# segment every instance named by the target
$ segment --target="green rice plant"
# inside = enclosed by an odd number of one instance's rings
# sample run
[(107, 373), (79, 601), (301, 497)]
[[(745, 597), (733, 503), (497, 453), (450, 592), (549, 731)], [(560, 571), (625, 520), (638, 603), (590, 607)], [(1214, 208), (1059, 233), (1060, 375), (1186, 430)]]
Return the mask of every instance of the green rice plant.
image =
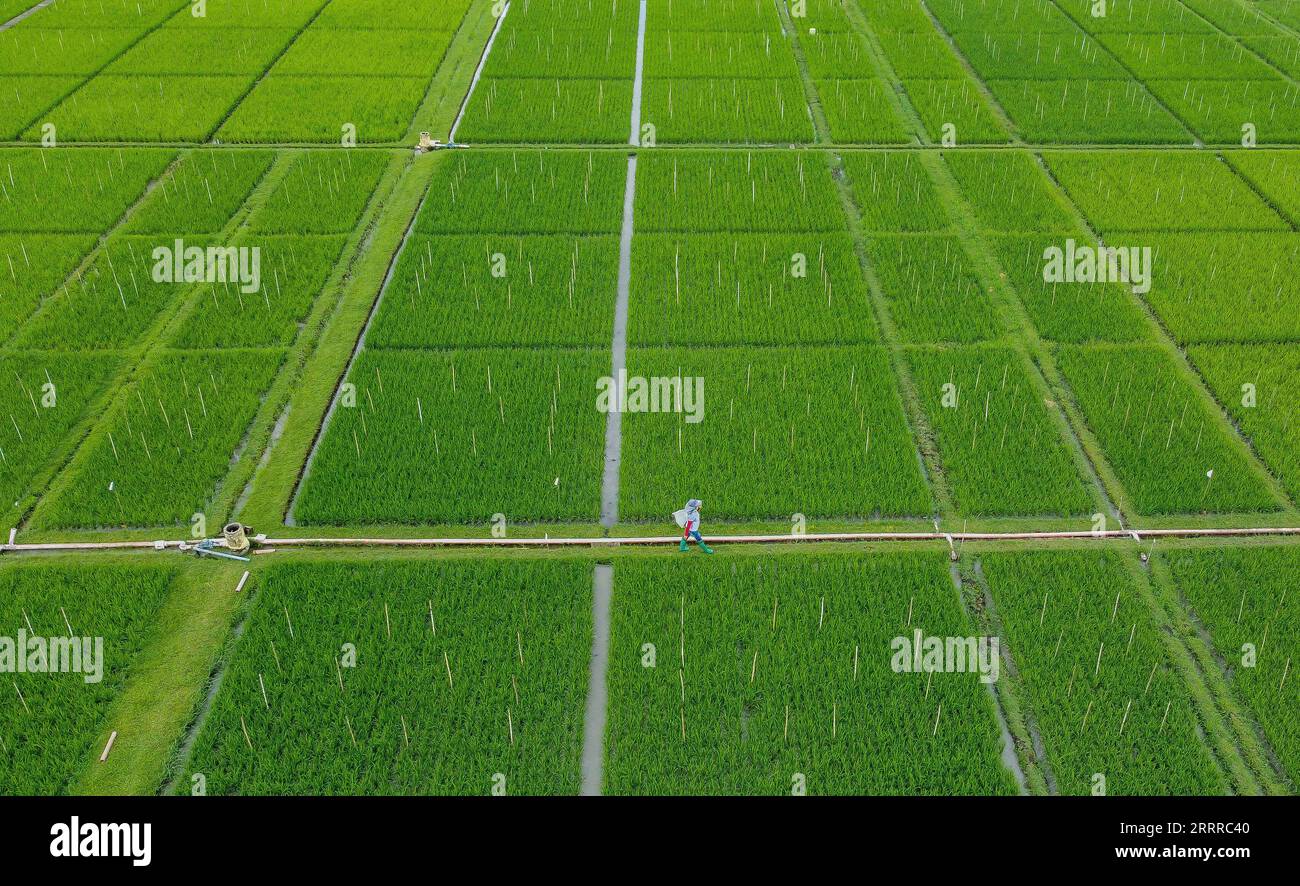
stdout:
[[(99, 756), (109, 707), (124, 687), (139, 653), (156, 633), (156, 618), (168, 595), (175, 567), (87, 563), (80, 565), (10, 564), (0, 571), (0, 634), (14, 644), (9, 654), (31, 659), (31, 648), (17, 650), (20, 630), (28, 641), (37, 636), (47, 644), (70, 635), (90, 640), (90, 661), (79, 660), (81, 671), (5, 673), (6, 692), (0, 694), (0, 793), (19, 796), (67, 794), (81, 771)], [(47, 667), (54, 662), (54, 654), (47, 653)], [(95, 681), (95, 660), (102, 669)], [(100, 638), (99, 655), (95, 651), (95, 639)]]
[(917, 0), (870, 0), (866, 2), (855, 0), (873, 30), (878, 34), (891, 31), (902, 32), (928, 32), (933, 30), (933, 26), (926, 12), (926, 7)]
[[(896, 75), (904, 81), (916, 79), (936, 79), (963, 80), (969, 76), (948, 41), (936, 31), (905, 32), (889, 30), (885, 31), (877, 30), (876, 36)], [(807, 41), (800, 38), (805, 45)]]
[(279, 564), (258, 574), (259, 594), (194, 749), (188, 772), (204, 774), (210, 793), (252, 795), (577, 794), (591, 638), (591, 565), (573, 557), (522, 560), (458, 559)]
[(249, 143), (314, 143), (338, 145), (344, 137), (355, 137), (356, 143), (391, 143), (403, 139), (427, 90), (429, 80), (423, 77), (309, 76), (270, 74), (260, 81), (224, 122), (215, 137), (224, 142)]
[(1138, 515), (1274, 511), (1280, 503), (1214, 405), (1163, 348), (1135, 345), (1112, 347), (1060, 347), (1056, 360), (1091, 430)]
[(930, 141), (938, 143), (945, 137), (945, 126), (953, 126), (958, 142), (964, 144), (996, 144), (1009, 142), (1009, 136), (983, 96), (970, 78), (960, 80), (930, 79), (916, 79), (904, 81), (903, 86), (923, 124)]
[(1300, 42), (1289, 36), (1250, 36), (1242, 38), (1243, 43), (1292, 79), (1300, 78)]
[(843, 156), (844, 169), (848, 174), (857, 206), (862, 216), (864, 227), (872, 232), (937, 232), (949, 230), (951, 225), (948, 215), (939, 199), (930, 175), (920, 155), (914, 152), (873, 151), (862, 153), (848, 153)]
[(878, 340), (868, 294), (852, 239), (846, 234), (778, 235), (719, 234), (709, 235), (654, 235), (642, 235), (633, 241), (629, 338), (633, 344), (666, 347), (676, 345), (769, 344), (814, 345)]
[(188, 29), (162, 28), (154, 31), (117, 58), (104, 70), (108, 75), (260, 75), (293, 40), (296, 31), (284, 28), (241, 27), (224, 29)]
[[(90, 75), (96, 73), (108, 62), (129, 46), (140, 35), (135, 30), (117, 27), (101, 29), (71, 29), (23, 26), (0, 32), (0, 74), (6, 77), (17, 74), (67, 75)], [(0, 19), (9, 20), (0, 14)]]
[[(432, 29), (440, 31), (456, 31), (473, 0), (331, 0), (312, 23), (312, 29), (338, 28), (343, 29), (371, 28), (377, 25), (391, 29)], [(530, 6), (538, 6), (538, 0), (530, 0)]]
[(363, 350), (348, 378), (356, 405), (337, 407), (301, 488), (294, 512), (299, 522), (338, 525), (380, 523), (484, 523), (499, 513), (511, 521), (595, 520), (600, 510), (600, 474), (607, 415), (597, 409), (597, 379), (609, 373), (609, 351), (484, 349), (459, 352), (382, 351)]
[(778, 31), (755, 31), (733, 32), (664, 30), (647, 34), (645, 47), (644, 76), (648, 78), (713, 78), (720, 79), (743, 78), (799, 78), (799, 72), (789, 40)]
[(0, 89), (0, 139), (16, 140), (36, 115), (54, 105), (80, 85), (82, 79), (77, 76), (56, 76), (4, 75), (4, 85)]
[(781, 24), (775, 5), (767, 0), (648, 0), (647, 31), (672, 30), (683, 32), (719, 31), (730, 32), (757, 31), (780, 32)]
[(457, 138), (467, 143), (625, 143), (629, 136), (632, 89), (631, 79), (593, 80), (554, 78), (496, 78), (483, 78), (475, 89), (457, 133)]
[(204, 284), (192, 312), (185, 319), (171, 345), (180, 348), (253, 348), (288, 347), (295, 341), (301, 326), (334, 270), (346, 239), (341, 236), (279, 236), (245, 235), (231, 245), (260, 250), (260, 289), (247, 294), (238, 282)]
[(918, 348), (907, 351), (917, 391), (935, 436), (944, 475), (948, 480), (958, 512), (971, 517), (1030, 515), (1089, 515), (1094, 505), (1066, 441), (1061, 434), (1055, 405), (1045, 402), (1032, 380), (1022, 357), (1010, 348), (963, 348), (936, 349)]
[(271, 75), (355, 75), (378, 79), (383, 77), (424, 78), (426, 82), (433, 76), (454, 36), (451, 32), (420, 30), (351, 30), (312, 27), (301, 33), (275, 64)]
[(576, 346), (608, 349), (612, 334), (619, 248), (617, 238), (552, 235), (515, 236), (488, 234), (457, 236), (415, 234), (407, 244), (367, 336), (368, 348), (412, 348), (501, 346)]
[(1102, 43), (1138, 77), (1144, 80), (1159, 79), (1164, 80), (1187, 79), (1214, 80), (1266, 80), (1275, 76), (1271, 68), (1238, 41), (1218, 33), (1126, 33), (1103, 36)]
[(0, 377), (5, 380), (0, 389), (0, 414), (10, 420), (0, 425), (0, 500), (13, 521), (21, 517), (20, 502), (29, 494), (36, 491), (38, 475), (48, 468), (75, 425), (82, 420), (91, 404), (102, 394), (120, 362), (116, 355), (68, 354), (25, 354), (0, 356)]
[(1254, 126), (1256, 140), (1262, 144), (1300, 144), (1300, 87), (1279, 78), (1264, 80), (1152, 80), (1150, 88), (1178, 114), (1188, 121), (1188, 125), (1207, 143), (1242, 144), (1245, 123)]
[(1051, 184), (1035, 156), (1025, 152), (951, 151), (944, 154), (944, 159), (983, 228), (1000, 232), (1033, 234), (1070, 231), (1076, 229), (1076, 224), (1055, 196)]
[(701, 143), (734, 144), (810, 143), (815, 137), (810, 113), (803, 90), (796, 79), (660, 79), (644, 80), (643, 124), (655, 125), (657, 141), (664, 144), (690, 144)]
[(1213, 155), (1178, 152), (1145, 151), (1121, 152), (1082, 152), (1064, 151), (1044, 155), (1045, 163), (1096, 231), (1104, 235), (1114, 231), (1138, 232), (1180, 230), (1286, 230), (1289, 226), (1237, 176), (1228, 165)]
[(1224, 155), (1232, 166), (1264, 195), (1267, 200), (1293, 220), (1300, 219), (1300, 152), (1286, 151), (1231, 151)]
[(1265, 0), (1265, 3), (1220, 3), (1215, 0), (1181, 0), (1185, 5), (1227, 33), (1236, 36), (1271, 35), (1279, 35), (1279, 29), (1265, 18), (1255, 7), (1262, 7), (1273, 0)]
[(85, 233), (99, 234), (107, 230), (144, 191), (149, 182), (159, 176), (176, 156), (175, 152), (157, 149), (117, 149), (78, 148), (74, 149), (0, 149), (0, 230), (20, 232)]
[(732, 231), (754, 233), (766, 232), (843, 231), (845, 220), (828, 166), (820, 155), (797, 152), (732, 152), (698, 152), (646, 153), (638, 159), (635, 227), (638, 233)]
[(912, 133), (892, 103), (892, 88), (882, 80), (835, 80), (816, 82), (817, 92), (829, 126), (832, 140), (838, 143), (853, 144), (904, 144), (913, 141)]
[(782, 0), (790, 17), (791, 21), (802, 40), (803, 34), (812, 29), (818, 34), (829, 32), (848, 32), (853, 30), (847, 10), (856, 0), (806, 0), (801, 4), (796, 5), (789, 0)]
[(347, 233), (354, 229), (392, 157), (388, 152), (364, 151), (320, 152), (310, 151), (298, 154), (275, 188), (248, 221), (249, 230), (255, 233), (289, 234), (322, 233)]
[(1296, 383), (1300, 376), (1300, 354), (1292, 345), (1228, 345), (1196, 345), (1188, 349), (1188, 355), (1220, 403), (1232, 417), (1258, 454), (1295, 501), (1300, 499), (1300, 426), (1295, 418), (1300, 412), (1300, 396)]
[(1050, 340), (1069, 343), (1104, 342), (1125, 342), (1151, 339), (1155, 332), (1131, 288), (1116, 283), (1082, 282), (1048, 282), (1044, 277), (1048, 249), (1066, 251), (1068, 238), (1083, 246), (1096, 247), (1084, 234), (1075, 234), (998, 236), (988, 238), (1004, 272), (1029, 314), (1039, 334)]
[(929, 637), (970, 637), (975, 629), (963, 611), (943, 557), (935, 553), (861, 556), (799, 552), (783, 556), (732, 556), (687, 563), (663, 557), (622, 558), (615, 564), (609, 675), (609, 713), (605, 749), (605, 791), (612, 794), (691, 795), (788, 795), (802, 787), (809, 795), (1015, 794), (1015, 779), (999, 760), (999, 733), (992, 699), (978, 672), (895, 670), (898, 647), (911, 645), (918, 629)]
[(799, 42), (809, 74), (817, 81), (841, 78), (859, 78), (875, 76), (874, 66), (865, 40), (855, 32), (823, 32), (819, 29), (817, 34), (799, 34)]
[[(512, 6), (502, 29), (554, 31), (571, 30), (636, 32), (638, 24), (638, 4), (620, 0), (530, 0)], [(366, 0), (353, 0), (360, 3)]]
[(1165, 554), (1178, 587), (1200, 623), (1207, 630), (1234, 689), (1249, 706), (1278, 761), (1294, 783), (1300, 776), (1300, 722), (1295, 670), (1300, 657), (1295, 638), (1300, 634), (1300, 610), (1295, 592), (1300, 569), (1296, 548), (1272, 547), (1176, 550)]
[(272, 151), (241, 151), (197, 151), (187, 154), (171, 175), (163, 179), (131, 216), (123, 230), (129, 233), (179, 235), (216, 234), (223, 229), (276, 159)]
[[(505, 26), (494, 42), (484, 70), (486, 78), (591, 79), (612, 80), (631, 77), (635, 69), (636, 41), (636, 27), (581, 30), (540, 30), (511, 28), (515, 16), (509, 15)], [(651, 57), (647, 46), (647, 63)]]
[[(137, 342), (167, 309), (183, 297), (191, 284), (171, 274), (155, 277), (155, 271), (161, 264), (152, 254), (158, 247), (166, 247), (172, 254), (161, 260), (162, 266), (174, 269), (175, 240), (151, 236), (117, 236), (107, 242), (81, 274), (59, 287), (19, 329), (15, 341), (17, 347), (42, 350), (124, 349)], [(183, 242), (185, 248), (205, 248), (218, 245), (212, 238), (191, 238)]]
[[(674, 401), (643, 404), (654, 411), (640, 410), (629, 386), (628, 413), (624, 416), (619, 514), (624, 519), (670, 524), (684, 489), (708, 503), (709, 520), (789, 519), (797, 512), (811, 517), (864, 518), (926, 515), (932, 507), (920, 469), (920, 463), (902, 409), (888, 355), (882, 347), (865, 345), (833, 348), (689, 349), (656, 350), (632, 348), (627, 355), (628, 376), (646, 379), (683, 379), (681, 407)], [(700, 396), (694, 403), (687, 399), (688, 387)]]
[(1153, 33), (1158, 34), (1209, 33), (1215, 28), (1180, 0), (1108, 0), (1105, 16), (1094, 16), (1092, 12), (1093, 0), (1059, 0), (1060, 7), (1084, 29), (1094, 34), (1105, 33)]
[(874, 236), (868, 241), (867, 250), (901, 340), (911, 343), (968, 342), (997, 338), (1001, 330), (993, 299), (971, 267), (960, 240), (956, 236), (928, 235)]
[(981, 79), (1040, 80), (1100, 80), (1107, 79), (1128, 80), (1132, 77), (1111, 55), (1106, 45), (1085, 35), (1063, 31), (956, 31), (952, 37)]
[(1300, 28), (1300, 3), (1295, 0), (1258, 0), (1253, 4), (1256, 8), (1279, 22), (1291, 28)]
[(526, 150), (516, 151), (457, 153), (436, 158), (438, 163), (416, 226), (422, 233), (490, 233), (503, 235), (533, 233), (616, 233), (620, 231), (628, 161), (622, 156), (600, 152), (553, 152)]
[[(229, 351), (168, 352), (160, 356), (122, 396), (67, 470), (67, 482), (46, 497), (33, 515), (33, 524), (52, 529), (189, 525), (195, 513), (205, 513), (227, 472), (246, 454), (242, 450), (243, 439), (266, 391), (284, 359), (283, 351)], [(223, 514), (207, 514), (209, 528), (220, 525)]]
[(8, 341), (23, 321), (32, 314), (43, 298), (54, 292), (70, 275), (94, 246), (95, 239), (87, 235), (0, 234), (0, 341)]
[(1003, 645), (1015, 665), (1027, 706), (1037, 723), (1057, 792), (1067, 795), (1091, 795), (1100, 786), (1109, 795), (1199, 795), (1227, 793), (1229, 789), (1205, 742), (1192, 698), (1161, 638), (1159, 627), (1130, 570), (1115, 551), (1042, 551), (1025, 553), (990, 553), (980, 560), (1004, 629)]
[(103, 75), (92, 79), (33, 124), (24, 135), (25, 140), (40, 140), (45, 123), (55, 126), (60, 139), (72, 141), (171, 141), (204, 142), (254, 81), (252, 75), (230, 76)]
[(1152, 248), (1152, 287), (1145, 296), (1173, 337), (1181, 343), (1202, 342), (1294, 341), (1300, 338), (1300, 319), (1293, 307), (1300, 302), (1300, 281), (1293, 272), (1300, 257), (1300, 238), (1293, 234), (1256, 234), (1232, 236), (1173, 233), (1168, 234), (1114, 235), (1117, 243), (1139, 242)]
[(1190, 144), (1192, 139), (1189, 133), (1138, 80), (990, 80), (987, 85), (1028, 142), (1047, 144), (1122, 144), (1147, 143)]
[(39, 23), (42, 28), (75, 29), (90, 29), (119, 28), (130, 29), (142, 34), (163, 23), (189, 6), (184, 0), (60, 0), (40, 12)]
[[(1062, 9), (1057, 0), (925, 0), (925, 5), (949, 33), (959, 31), (1020, 32), (1036, 34), (1045, 32), (1078, 34), (1078, 26)], [(920, 0), (890, 0), (890, 3), (920, 6)]]
[[(201, 31), (239, 27), (298, 30), (307, 25), (319, 11), (325, 19), (328, 5), (336, 13), (357, 8), (357, 0), (272, 0), (208, 0), (205, 17), (195, 17), (187, 11), (167, 19), (163, 24), (163, 28)], [(420, 8), (418, 3), (414, 0), (407, 5), (413, 10)], [(365, 0), (369, 9), (379, 0)]]

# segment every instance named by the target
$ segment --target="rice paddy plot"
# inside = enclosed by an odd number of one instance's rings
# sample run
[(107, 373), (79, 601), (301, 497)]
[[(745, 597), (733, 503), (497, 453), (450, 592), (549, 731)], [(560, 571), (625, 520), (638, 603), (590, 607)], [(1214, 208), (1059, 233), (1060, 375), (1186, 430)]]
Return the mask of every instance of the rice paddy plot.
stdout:
[(597, 408), (597, 380), (610, 372), (608, 351), (483, 349), (464, 352), (362, 351), (348, 378), (348, 403), (341, 399), (301, 489), (294, 513), (300, 522), (318, 524), (486, 524), (498, 513), (510, 521), (596, 520), (600, 506), (600, 471), (607, 415)]
[(176, 156), (176, 152), (160, 149), (138, 149), (90, 148), (52, 149), (0, 149), (0, 197), (5, 211), (0, 217), (0, 230), (22, 232), (79, 233), (100, 234), (109, 228), (145, 191), (148, 184), (162, 173)]
[(796, 236), (728, 234), (698, 235), (643, 235), (633, 241), (629, 340), (637, 345), (808, 344), (850, 343), (877, 339), (868, 294), (852, 239), (846, 234), (827, 234)]
[(399, 348), (505, 346), (561, 346), (608, 347), (611, 338), (617, 286), (618, 240), (612, 236), (529, 235), (521, 236), (486, 234), (460, 236), (415, 234), (408, 243), (366, 339), (368, 348)]
[(1300, 395), (1295, 384), (1300, 375), (1300, 344), (1259, 345), (1199, 345), (1188, 348), (1189, 356), (1219, 401), (1248, 438), (1253, 448), (1282, 484), (1294, 500), (1300, 500), (1300, 405)]
[(990, 80), (987, 85), (1028, 142), (1051, 144), (1192, 144), (1191, 134), (1136, 80), (1086, 79), (1044, 80)]
[(1269, 80), (1149, 80), (1150, 88), (1183, 118), (1206, 143), (1240, 145), (1249, 133), (1259, 144), (1300, 144), (1300, 88), (1278, 78)]
[(581, 559), (537, 558), (506, 561), (485, 559), (279, 564), (258, 573), (258, 597), (190, 759), (189, 772), (205, 774), (210, 794), (405, 795), (554, 795), (577, 794), (591, 628), (591, 565)]
[(1131, 285), (1111, 282), (1047, 279), (1051, 275), (1045, 273), (1057, 254), (1063, 257), (1072, 239), (1078, 247), (1096, 248), (1097, 244), (1081, 233), (1053, 235), (992, 236), (988, 239), (1008, 280), (1028, 312), (1038, 333), (1048, 340), (1070, 343), (1139, 341), (1153, 339), (1154, 327), (1142, 310)]
[(1300, 258), (1300, 235), (1263, 233), (1228, 236), (1213, 234), (1118, 234), (1110, 240), (1120, 246), (1136, 242), (1152, 248), (1151, 290), (1145, 296), (1177, 342), (1300, 341), (1300, 316), (1290, 307), (1300, 303), (1300, 282), (1292, 272)]
[(1300, 775), (1300, 721), (1295, 672), (1300, 655), (1295, 639), (1300, 633), (1300, 613), (1295, 590), (1300, 574), (1300, 562), (1294, 549), (1255, 547), (1232, 549), (1179, 550), (1165, 553), (1179, 590), (1210, 637), (1235, 691), (1244, 699), (1282, 767), (1294, 783)]
[(376, 151), (344, 151), (339, 153), (304, 152), (280, 161), (290, 164), (283, 176), (248, 221), (249, 231), (259, 234), (300, 234), (349, 233), (355, 228), (380, 178), (392, 159), (392, 154)]
[(271, 166), (276, 154), (269, 151), (195, 151), (186, 155), (171, 174), (162, 180), (133, 213), (123, 229), (126, 233), (188, 236), (220, 233)]
[(817, 92), (828, 122), (832, 142), (847, 144), (906, 144), (913, 140), (911, 131), (904, 122), (891, 98), (892, 91), (888, 84), (879, 80), (837, 80), (817, 80)]
[(1094, 228), (1104, 236), (1114, 231), (1138, 232), (1215, 230), (1220, 231), (1285, 230), (1289, 227), (1227, 164), (1215, 156), (1201, 153), (1138, 151), (1120, 153), (1063, 151), (1044, 155), (1047, 166)]
[(669, 232), (707, 233), (724, 231), (767, 232), (842, 231), (846, 224), (825, 157), (801, 152), (656, 152), (640, 157), (637, 174), (636, 233)]
[(1263, 512), (1278, 510), (1280, 503), (1240, 442), (1190, 375), (1181, 370), (1166, 351), (1153, 346), (1121, 346), (1113, 347), (1062, 347), (1057, 351), (1058, 364), (1104, 454), (1127, 493), (1137, 515)]
[[(272, 73), (263, 78), (218, 129), (214, 137), (222, 142), (243, 143), (303, 143), (333, 145), (348, 144), (380, 144), (400, 141), (405, 135), (428, 87), (428, 78), (401, 76), (306, 76)], [(293, 114), (283, 113), (286, 108), (293, 108)]]
[(1063, 31), (994, 31), (973, 30), (955, 32), (952, 37), (981, 79), (1033, 80), (1040, 81), (1065, 80), (1128, 80), (1131, 76), (1111, 55), (1103, 44), (1085, 35)]
[(986, 289), (972, 268), (961, 241), (955, 236), (921, 234), (917, 235), (873, 236), (867, 243), (868, 254), (900, 338), (907, 343), (969, 342), (998, 338), (1001, 333), (1001, 325), (991, 289)]
[(612, 234), (620, 231), (627, 170), (626, 158), (606, 153), (520, 150), (514, 151), (458, 153), (440, 159), (415, 227), (419, 232), (456, 234), (483, 233), (502, 235), (541, 233)]
[(1108, 795), (1201, 795), (1226, 793), (1229, 788), (1204, 741), (1191, 695), (1161, 639), (1160, 627), (1129, 569), (1115, 551), (1043, 551), (1027, 553), (991, 553), (979, 557), (983, 572), (994, 598), (1005, 634), (1003, 638), (1040, 733), (1057, 790), (1064, 795), (1091, 795), (1098, 786)]
[(56, 455), (67, 446), (69, 433), (86, 415), (91, 405), (105, 392), (112, 374), (121, 362), (117, 355), (11, 353), (0, 357), (0, 377), (6, 380), (0, 391), (0, 414), (10, 419), (0, 425), (0, 502), (13, 520), (19, 518), (23, 498), (37, 490), (37, 478), (50, 467)]
[(969, 637), (975, 632), (959, 601), (944, 557), (936, 553), (857, 557), (800, 552), (782, 557), (732, 556), (691, 563), (666, 557), (627, 559), (616, 563), (611, 633), (605, 791), (612, 794), (693, 795), (1014, 794), (1017, 784), (998, 758), (999, 740), (992, 699), (973, 660), (966, 672), (926, 671), (918, 660), (905, 669), (898, 649), (911, 646), (917, 630), (929, 637)]
[(789, 40), (779, 32), (765, 31), (726, 32), (688, 30), (653, 31), (646, 35), (644, 76), (650, 78), (701, 78), (724, 79), (743, 78), (779, 78), (797, 81), (799, 72)]
[(657, 142), (664, 144), (767, 144), (784, 143), (805, 144), (814, 141), (812, 119), (803, 91), (796, 79), (715, 79), (677, 78), (647, 78), (644, 82), (644, 104), (642, 110), (642, 125), (654, 125)]
[(886, 351), (875, 345), (853, 347), (745, 350), (728, 348), (630, 349), (627, 362), (629, 376), (646, 380), (640, 395), (629, 387), (624, 427), (619, 513), (622, 519), (663, 522), (680, 504), (677, 499), (685, 487), (708, 504), (709, 520), (788, 519), (792, 516), (868, 518), (926, 514), (931, 506)]
[(475, 89), (456, 137), (467, 143), (586, 143), (617, 144), (628, 140), (633, 83), (630, 77), (623, 79), (509, 78), (483, 78)]
[(23, 135), (26, 140), (40, 140), (46, 124), (54, 126), (59, 138), (66, 141), (84, 141), (205, 142), (254, 81), (254, 75), (221, 76), (213, 75), (191, 76), (125, 75), (103, 74), (92, 79), (31, 126)]
[(631, 79), (634, 73), (636, 49), (636, 29), (611, 26), (605, 29), (539, 30), (514, 26), (519, 20), (510, 15), (494, 42), (483, 71), (486, 78), (588, 79), (597, 80)]
[(56, 291), (72, 273), (95, 244), (95, 238), (87, 235), (0, 234), (0, 341), (9, 341), (22, 322), (34, 312), (43, 299)]
[(226, 350), (220, 351), (164, 352), (122, 396), (88, 439), (64, 476), (66, 483), (44, 499), (33, 516), (33, 525), (54, 529), (144, 526), (189, 526), (194, 514), (205, 514), (209, 527), (220, 526), (225, 514), (206, 513), (224, 477), (242, 456), (241, 443), (270, 383), (283, 362), (283, 351)]
[[(0, 633), (10, 640), (23, 631), (28, 639), (42, 638), (46, 647), (42, 668), (65, 666), (67, 671), (6, 674), (9, 691), (0, 694), (0, 792), (9, 795), (51, 795), (68, 793), (80, 772), (98, 756), (107, 709), (125, 685), (137, 656), (155, 632), (155, 620), (169, 592), (174, 570), (169, 567), (95, 563), (75, 566), (8, 564), (0, 571)], [(70, 645), (54, 645), (76, 638), (76, 661)]]
[(904, 80), (903, 88), (921, 120), (927, 137), (931, 143), (942, 143), (946, 137), (954, 138), (957, 144), (1006, 144), (1011, 138), (972, 79), (917, 79)]
[(1090, 514), (1095, 506), (1060, 428), (1057, 405), (1044, 399), (1032, 381), (1023, 357), (1008, 348), (909, 348), (907, 355), (920, 401), (935, 435), (940, 461), (959, 513), (970, 517), (1032, 515), (1075, 517)]
[(1033, 234), (1073, 231), (1076, 225), (1056, 195), (1036, 157), (1026, 152), (983, 152), (951, 151), (944, 154), (944, 160), (958, 182), (963, 195), (971, 205), (982, 228), (990, 231)]
[(939, 198), (925, 161), (915, 152), (872, 151), (860, 153), (845, 153), (843, 161), (864, 226), (868, 231), (886, 233), (925, 232), (941, 232), (951, 229), (950, 219)]

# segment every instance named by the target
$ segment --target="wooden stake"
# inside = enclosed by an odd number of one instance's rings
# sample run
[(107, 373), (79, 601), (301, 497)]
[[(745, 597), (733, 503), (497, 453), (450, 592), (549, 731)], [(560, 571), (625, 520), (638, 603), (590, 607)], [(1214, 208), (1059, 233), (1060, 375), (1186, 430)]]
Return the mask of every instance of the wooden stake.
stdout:
[(514, 746), (513, 724), (511, 712), (510, 708), (507, 706), (508, 731), (509, 731), (510, 744)]
[(1172, 702), (1171, 700), (1167, 704), (1161, 724), (1160, 729), (1161, 733), (1163, 731)]
[(1289, 656), (1284, 667), (1284, 673), (1282, 677), (1281, 681), (1279, 685), (1279, 691), (1283, 688), (1289, 672), (1289, 667), (1291, 659)]
[(264, 705), (269, 712), (269, 699), (265, 687), (262, 673), (259, 673), (259, 684), (264, 701)]
[(454, 685), (447, 652), (444, 649), (444, 659), (449, 686), (454, 689)]
[(103, 750), (99, 759), (99, 762), (105, 762), (116, 739), (118, 733), (115, 729), (111, 733)]
[(354, 748), (357, 747), (357, 743), (351, 722), (349, 716), (345, 714), (345, 720)]
[(942, 710), (942, 702), (940, 702), (938, 708), (935, 721), (934, 728), (932, 732), (932, 737), (936, 736)]
[(858, 666), (859, 646), (855, 645), (853, 664), (853, 678), (856, 683), (858, 673)]
[(1126, 707), (1125, 713), (1122, 719), (1121, 725), (1118, 734), (1122, 735), (1131, 709), (1132, 699), (1130, 699)]
[(384, 606), (387, 638), (391, 640), (391, 624), (388, 605), (385, 601)]
[(1101, 641), (1099, 648), (1096, 664), (1094, 672), (1095, 677), (1099, 672), (1100, 663), (1102, 656), (1104, 648), (1104, 641)]
[(1086, 730), (1086, 725), (1094, 702), (1090, 701), (1087, 709), (1085, 715), (1081, 729), (1081, 731)]
[(242, 715), (240, 717), (241, 729), (247, 745), (251, 751), (253, 750), (253, 746), (247, 730), (245, 721)]
[(287, 609), (287, 604), (282, 608), (284, 608), (284, 614), (285, 614), (289, 632), (292, 640), (294, 637), (294, 632), (291, 620), (289, 613)]
[(758, 653), (757, 648), (754, 653), (751, 668), (751, 677), (750, 681), (751, 685), (754, 682), (756, 674), (756, 668)]
[(407, 725), (403, 715), (398, 714), (401, 721), (405, 746), (410, 747), (409, 733), (408, 735)]

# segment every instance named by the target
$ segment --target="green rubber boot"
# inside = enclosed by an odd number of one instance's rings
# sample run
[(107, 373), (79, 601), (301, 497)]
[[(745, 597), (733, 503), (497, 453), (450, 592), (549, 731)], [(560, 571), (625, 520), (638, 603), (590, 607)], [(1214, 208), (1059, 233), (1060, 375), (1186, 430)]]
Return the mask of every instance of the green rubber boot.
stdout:
[(704, 553), (709, 554), (714, 553), (713, 549), (706, 544), (702, 541), (698, 542), (699, 547)]
[(679, 545), (679, 552), (686, 552), (688, 549), (688, 544), (686, 540), (682, 539)]

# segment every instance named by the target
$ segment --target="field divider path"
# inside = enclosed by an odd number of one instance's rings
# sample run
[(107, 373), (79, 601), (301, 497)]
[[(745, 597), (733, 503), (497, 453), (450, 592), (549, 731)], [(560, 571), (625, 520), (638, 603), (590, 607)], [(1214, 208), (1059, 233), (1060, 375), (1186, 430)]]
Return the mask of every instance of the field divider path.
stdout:
[(607, 679), (610, 633), (610, 618), (613, 578), (613, 567), (609, 564), (597, 564), (593, 571), (593, 627), (588, 690), (584, 717), (580, 796), (599, 796), (602, 792), (604, 748), (604, 737), (607, 715)]
[(42, 0), (42, 1), (4, 23), (0, 24), (0, 32), (7, 30), (17, 25), (39, 11), (53, 4), (56, 0)]
[[(1209, 527), (1108, 530), (1073, 530), (1006, 532), (865, 532), (788, 534), (711, 535), (708, 541), (719, 544), (805, 544), (851, 542), (941, 543), (958, 542), (1058, 541), (1081, 540), (1139, 542), (1143, 540), (1170, 539), (1300, 537), (1300, 526), (1213, 528)], [(474, 538), (439, 537), (257, 537), (258, 549), (268, 554), (278, 548), (336, 548), (369, 547), (413, 548), (432, 547), (484, 548), (666, 546), (678, 544), (680, 537), (675, 536)], [(180, 545), (193, 546), (194, 538), (97, 542), (79, 541), (28, 543), (0, 543), (0, 553), (45, 553), (63, 551), (128, 550), (155, 551), (180, 550)]]
[(510, 9), (510, 3), (507, 2), (497, 20), (487, 41), (461, 105), (450, 129), (448, 138), (449, 142), (454, 143), (456, 133), (465, 113), (486, 64), (495, 40)]
[(431, 188), (429, 183), (408, 223), (400, 242), (390, 261), (377, 294), (343, 371), (338, 377), (330, 403), (317, 431), (290, 499), (286, 517), (286, 525), (293, 525), (294, 509), (303, 486), (309, 474), (321, 443), (325, 436), (337, 408), (345, 385), (363, 348), (370, 329), (397, 268), (401, 257), (415, 229)]

